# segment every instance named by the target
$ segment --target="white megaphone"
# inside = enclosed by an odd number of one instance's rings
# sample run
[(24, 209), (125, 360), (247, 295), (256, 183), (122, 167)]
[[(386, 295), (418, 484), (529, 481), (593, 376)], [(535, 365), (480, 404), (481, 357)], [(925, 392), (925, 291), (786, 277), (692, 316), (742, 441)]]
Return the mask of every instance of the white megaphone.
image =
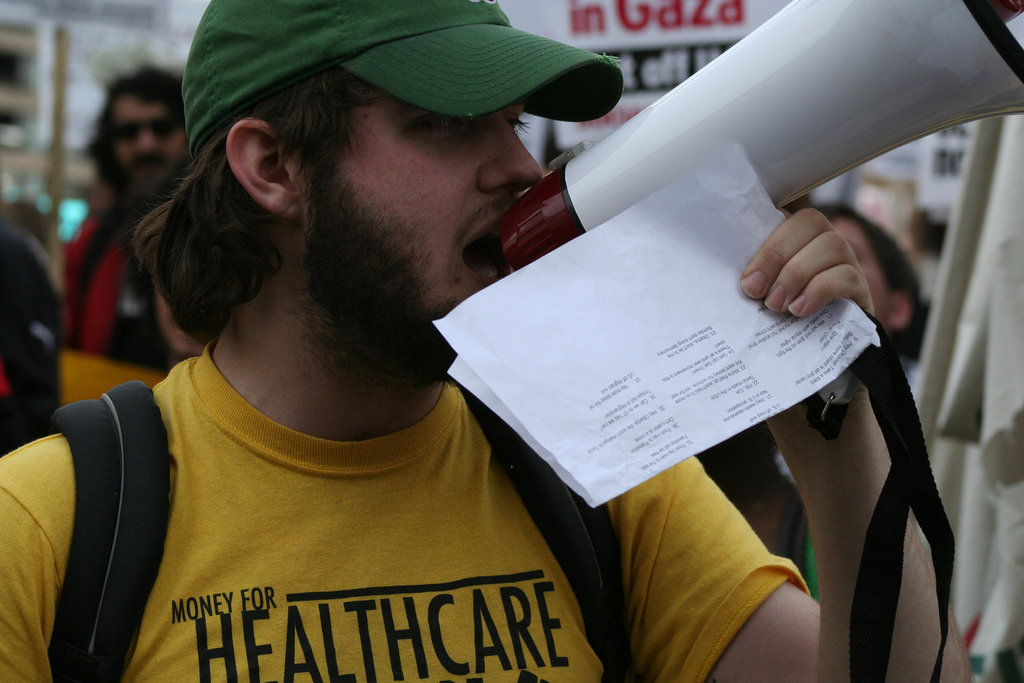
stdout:
[(1019, 0), (796, 0), (717, 59), (528, 191), (503, 219), (502, 248), (510, 264), (517, 269), (606, 220), (701, 165), (709, 155), (730, 144), (740, 143), (773, 201), (780, 206), (820, 184), (888, 150), (953, 125), (985, 117), (1024, 111), (1024, 52), (1018, 39), (1024, 37), (1024, 8)]

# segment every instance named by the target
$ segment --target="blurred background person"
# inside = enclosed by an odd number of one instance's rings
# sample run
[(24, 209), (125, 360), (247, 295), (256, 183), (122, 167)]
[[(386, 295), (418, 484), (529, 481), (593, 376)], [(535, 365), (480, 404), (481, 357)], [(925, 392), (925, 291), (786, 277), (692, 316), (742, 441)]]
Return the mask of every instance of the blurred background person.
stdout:
[(41, 245), (31, 236), (0, 217), (0, 339), (0, 456), (49, 432), (49, 416), (58, 404), (58, 349), (60, 330), (60, 308), (57, 296), (48, 277), (45, 256)]
[(152, 67), (144, 67), (115, 81), (108, 87), (106, 102), (98, 119), (96, 135), (89, 149), (98, 174), (96, 198), (107, 196), (83, 224), (79, 234), (65, 247), (65, 352), (62, 357), (62, 401), (93, 397), (121, 381), (137, 378), (150, 384), (160, 380), (174, 362), (202, 350), (198, 344), (184, 344), (173, 326), (162, 328), (150, 278), (131, 254), (129, 243), (137, 220), (167, 197), (182, 173), (188, 158), (180, 75)]
[(846, 204), (830, 204), (817, 207), (830, 220), (834, 227), (852, 246), (866, 278), (875, 307), (875, 315), (899, 352), (911, 387), (915, 386), (927, 307), (921, 299), (916, 273), (906, 252), (889, 232)]

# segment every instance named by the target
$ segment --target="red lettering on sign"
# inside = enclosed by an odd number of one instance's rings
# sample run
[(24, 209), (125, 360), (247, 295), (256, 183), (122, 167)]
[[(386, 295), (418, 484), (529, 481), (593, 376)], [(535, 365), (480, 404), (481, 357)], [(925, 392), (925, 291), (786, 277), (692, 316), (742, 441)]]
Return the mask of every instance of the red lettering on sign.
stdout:
[(664, 27), (677, 27), (683, 25), (684, 17), (682, 4), (682, 0), (675, 0), (674, 2), (670, 2), (663, 6), (658, 13), (658, 24)]
[(630, 9), (630, 0), (617, 0), (617, 7), (619, 19), (621, 23), (627, 30), (634, 31), (640, 31), (647, 27), (650, 19), (650, 6), (646, 3), (636, 3), (636, 11)]
[(720, 23), (727, 25), (740, 24), (744, 22), (744, 7), (743, 0), (728, 0), (720, 6), (719, 15)]
[(598, 4), (585, 4), (577, 0), (571, 0), (570, 4), (571, 32), (577, 34), (604, 33), (606, 29), (605, 11), (604, 7)]
[[(740, 24), (744, 19), (744, 0), (660, 0), (660, 2), (650, 2), (642, 0), (616, 0), (616, 17), (626, 31), (638, 32), (653, 27), (665, 29), (674, 29), (686, 26), (697, 27), (707, 27)], [(593, 24), (589, 21), (576, 21), (576, 10), (573, 12), (573, 27)], [(601, 13), (601, 22), (603, 27), (603, 13)], [(581, 13), (584, 8), (578, 8)]]
[(693, 23), (694, 26), (711, 26), (715, 23), (710, 16), (708, 8), (709, 0), (701, 0), (694, 14)]

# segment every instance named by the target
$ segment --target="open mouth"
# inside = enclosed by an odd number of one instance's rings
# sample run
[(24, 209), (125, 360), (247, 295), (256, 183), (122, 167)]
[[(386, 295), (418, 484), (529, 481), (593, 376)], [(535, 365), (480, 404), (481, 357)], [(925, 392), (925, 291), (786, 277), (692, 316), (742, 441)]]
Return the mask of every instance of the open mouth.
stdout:
[(495, 280), (512, 273), (512, 268), (506, 259), (501, 249), (500, 238), (494, 234), (487, 234), (469, 244), (464, 250), (463, 259), (467, 267), (485, 278)]

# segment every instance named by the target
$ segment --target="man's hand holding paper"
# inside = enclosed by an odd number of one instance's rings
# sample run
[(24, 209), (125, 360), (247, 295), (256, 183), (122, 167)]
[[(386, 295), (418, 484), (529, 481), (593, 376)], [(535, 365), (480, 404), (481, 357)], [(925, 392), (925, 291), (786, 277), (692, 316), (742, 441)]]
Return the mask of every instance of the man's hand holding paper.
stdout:
[(870, 314), (874, 312), (869, 290), (852, 249), (843, 237), (833, 229), (819, 212), (803, 211), (791, 217), (785, 224), (770, 235), (747, 265), (741, 277), (741, 287), (752, 299), (764, 299), (766, 307), (776, 312), (788, 312), (798, 316), (806, 316), (817, 312), (834, 300), (845, 298), (851, 299)]

